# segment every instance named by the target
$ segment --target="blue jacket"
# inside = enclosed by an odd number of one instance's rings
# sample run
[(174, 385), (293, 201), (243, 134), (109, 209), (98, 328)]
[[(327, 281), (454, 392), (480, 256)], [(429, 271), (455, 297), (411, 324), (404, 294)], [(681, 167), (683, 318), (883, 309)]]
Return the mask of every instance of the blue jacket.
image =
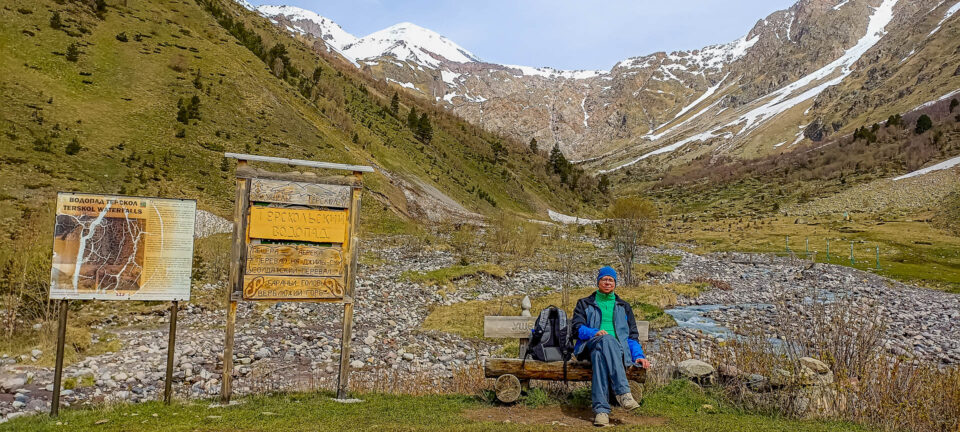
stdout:
[[(634, 314), (630, 305), (617, 296), (615, 301), (614, 314), (614, 327), (616, 331), (616, 338), (620, 342), (624, 356), (624, 364), (629, 366), (638, 359), (645, 358), (642, 347), (638, 340), (639, 335)], [(601, 325), (601, 310), (596, 302), (595, 293), (578, 300), (573, 314), (571, 329), (573, 334), (578, 337), (574, 348), (574, 353), (578, 358), (585, 359), (581, 354), (584, 350), (585, 342), (595, 336)]]

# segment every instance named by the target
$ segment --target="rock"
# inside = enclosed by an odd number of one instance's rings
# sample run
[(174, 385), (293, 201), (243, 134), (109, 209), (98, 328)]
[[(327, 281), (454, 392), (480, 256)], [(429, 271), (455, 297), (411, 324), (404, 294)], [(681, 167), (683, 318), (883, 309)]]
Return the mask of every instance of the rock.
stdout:
[(0, 390), (4, 390), (8, 392), (11, 392), (19, 388), (20, 388), (26, 384), (26, 379), (22, 377), (15, 376), (0, 380)]
[(350, 363), (351, 368), (355, 369), (359, 369), (363, 367), (364, 366), (364, 362), (359, 360), (355, 360)]
[(121, 372), (116, 374), (112, 377), (115, 381), (119, 382), (123, 382), (127, 380), (128, 376), (125, 372)]
[(722, 364), (718, 366), (718, 371), (721, 376), (732, 377), (737, 377), (740, 373), (739, 369), (735, 366), (727, 364)]
[(42, 325), (41, 323), (37, 323), (32, 326), (33, 330), (38, 331), (42, 329)]
[(823, 362), (819, 360), (809, 357), (803, 357), (799, 359), (801, 364), (809, 368), (815, 372), (819, 374), (824, 374), (830, 371), (829, 367)]
[(31, 351), (31, 356), (35, 358), (40, 358), (40, 357), (43, 353), (44, 352), (38, 349), (35, 349)]
[(689, 378), (702, 378), (713, 374), (715, 370), (712, 366), (702, 361), (694, 359), (689, 359), (677, 364), (678, 372), (682, 375)]
[(403, 359), (407, 361), (411, 361), (414, 360), (415, 356), (411, 353), (404, 353), (402, 356)]

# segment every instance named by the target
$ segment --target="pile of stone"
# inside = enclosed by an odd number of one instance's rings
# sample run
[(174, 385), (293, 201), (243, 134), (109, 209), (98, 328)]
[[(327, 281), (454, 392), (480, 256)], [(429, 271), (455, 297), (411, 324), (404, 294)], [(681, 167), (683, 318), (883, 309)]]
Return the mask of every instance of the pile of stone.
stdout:
[(779, 367), (768, 376), (752, 373), (746, 373), (731, 365), (722, 364), (715, 368), (708, 363), (695, 359), (684, 360), (675, 366), (675, 377), (688, 379), (701, 385), (741, 385), (747, 392), (746, 398), (749, 399), (752, 393), (755, 398), (763, 397), (768, 400), (789, 400), (790, 411), (800, 416), (808, 418), (823, 418), (835, 416), (845, 405), (845, 400), (834, 388), (834, 375), (828, 365), (821, 361), (810, 357), (801, 357), (793, 372)]

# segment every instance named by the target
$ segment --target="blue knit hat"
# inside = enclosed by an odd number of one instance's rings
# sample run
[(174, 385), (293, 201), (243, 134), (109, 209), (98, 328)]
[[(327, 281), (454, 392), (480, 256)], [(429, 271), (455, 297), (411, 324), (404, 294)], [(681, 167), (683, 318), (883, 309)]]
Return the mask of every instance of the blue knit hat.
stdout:
[(617, 280), (617, 273), (615, 269), (609, 266), (605, 266), (598, 271), (598, 274), (596, 280), (598, 286), (600, 279), (606, 276), (611, 276), (614, 280), (616, 284)]

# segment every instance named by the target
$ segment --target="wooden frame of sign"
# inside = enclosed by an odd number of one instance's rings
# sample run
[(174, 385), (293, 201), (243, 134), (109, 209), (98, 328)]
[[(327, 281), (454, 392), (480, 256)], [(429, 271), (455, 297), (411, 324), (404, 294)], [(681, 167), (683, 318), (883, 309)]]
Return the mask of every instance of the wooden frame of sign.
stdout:
[[(337, 398), (347, 398), (350, 347), (353, 319), (353, 303), (359, 241), (356, 236), (359, 214), (363, 172), (374, 172), (372, 167), (229, 153), (224, 157), (237, 159), (234, 228), (227, 309), (221, 401), (228, 403), (232, 392), (233, 348), (237, 305), (239, 301), (282, 301), (342, 303), (344, 307)], [(351, 176), (320, 177), (308, 172), (276, 173), (249, 167), (248, 160), (298, 166), (353, 171)]]

